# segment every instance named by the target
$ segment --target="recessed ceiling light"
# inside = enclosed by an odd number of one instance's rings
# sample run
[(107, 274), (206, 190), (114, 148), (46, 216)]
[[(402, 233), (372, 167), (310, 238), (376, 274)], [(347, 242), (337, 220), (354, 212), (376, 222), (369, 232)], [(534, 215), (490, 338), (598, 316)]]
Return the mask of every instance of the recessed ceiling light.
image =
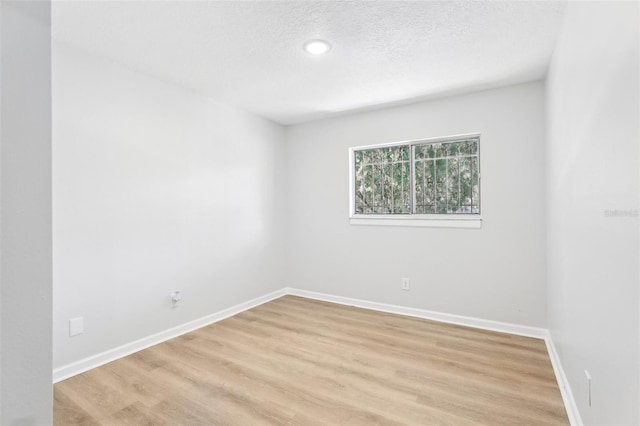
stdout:
[(305, 51), (313, 55), (321, 55), (327, 53), (331, 49), (331, 45), (326, 41), (317, 39), (315, 40), (310, 40), (305, 43), (303, 47)]

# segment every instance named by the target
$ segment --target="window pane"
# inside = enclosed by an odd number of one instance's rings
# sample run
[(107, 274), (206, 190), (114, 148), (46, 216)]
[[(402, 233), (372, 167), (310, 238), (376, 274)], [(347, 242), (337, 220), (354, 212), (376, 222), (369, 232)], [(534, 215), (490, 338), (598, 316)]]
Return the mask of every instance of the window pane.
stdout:
[[(414, 200), (416, 214), (474, 214), (479, 213), (480, 204), (478, 139), (456, 141), (418, 144), (414, 145), (414, 163), (410, 162), (411, 144), (405, 145), (362, 150), (354, 152), (355, 212), (359, 214), (410, 214)], [(411, 193), (412, 189), (412, 172), (413, 172), (415, 195)]]
[(478, 150), (478, 145), (477, 141), (468, 141), (466, 142), (469, 154), (477, 154)]
[(424, 146), (425, 153), (425, 157), (428, 158), (434, 158), (435, 156), (435, 148), (433, 144), (429, 144)]
[(449, 157), (454, 157), (458, 155), (459, 151), (459, 143), (455, 142), (453, 143), (449, 143), (445, 144), (446, 154)]
[(409, 161), (402, 162), (403, 174), (402, 190), (403, 196), (402, 213), (411, 213), (411, 178), (410, 165)]
[(447, 158), (447, 176), (446, 180), (447, 184), (447, 213), (459, 213), (460, 201), (459, 192), (459, 176), (458, 157)]
[[(363, 190), (363, 195), (364, 213), (372, 213), (372, 208), (371, 201), (372, 203), (371, 176), (372, 176), (371, 171), (371, 166), (366, 164), (363, 168), (363, 183), (364, 181)], [(368, 160), (370, 159), (369, 155), (364, 157)]]
[[(382, 205), (384, 214), (388, 214), (392, 213), (392, 201), (393, 203), (392, 194), (393, 190), (392, 179), (393, 166), (389, 163), (387, 163), (382, 165), (382, 176), (383, 194)], [(389, 159), (390, 159), (392, 153), (388, 153)]]
[(415, 213), (420, 214), (424, 213), (424, 180), (425, 166), (424, 168), (425, 161), (419, 160), (421, 159), (416, 159), (414, 168), (415, 188)]
[(479, 213), (479, 178), (478, 157), (471, 157), (472, 177), (472, 194), (471, 213)]
[(442, 214), (446, 213), (447, 206), (446, 205), (446, 159), (435, 159), (435, 190), (436, 214)]
[(366, 165), (370, 164), (371, 162), (371, 151), (369, 150), (367, 151), (361, 151), (363, 156), (363, 164)]
[[(381, 176), (381, 172), (380, 168), (379, 163), (374, 163), (372, 166), (372, 185), (373, 201), (372, 205), (373, 209), (373, 213), (377, 214), (379, 211), (382, 198)], [(378, 161), (380, 158), (380, 153), (374, 153), (375, 157)]]
[[(410, 195), (403, 192), (403, 187), (402, 185), (404, 181), (402, 162), (396, 162), (393, 167), (393, 186), (394, 190), (393, 195), (393, 199), (394, 213), (398, 214), (403, 213), (403, 198)], [(397, 159), (400, 160), (401, 158), (401, 153), (402, 152), (398, 151)]]
[(401, 160), (404, 161), (409, 161), (410, 153), (410, 146), (408, 145), (404, 146), (401, 146), (399, 150), (401, 154)]
[(410, 193), (411, 189), (409, 155), (410, 145), (396, 147), (390, 147), (357, 151), (354, 156), (355, 176), (355, 212), (363, 214), (380, 214), (409, 213), (411, 197)]
[(477, 141), (473, 140), (471, 141), (463, 141), (455, 143), (459, 146), (460, 154), (461, 155), (473, 155), (477, 153)]
[(423, 212), (426, 214), (434, 214), (436, 210), (435, 209), (435, 161), (429, 160), (424, 163), (425, 172), (424, 177), (424, 203)]
[(361, 151), (354, 152), (355, 180), (355, 212), (360, 214), (364, 213), (364, 181), (363, 164), (363, 152)]
[(470, 157), (466, 157), (460, 159), (460, 173), (461, 195), (461, 206), (460, 213), (472, 213), (473, 184), (472, 175), (471, 171), (472, 161)]

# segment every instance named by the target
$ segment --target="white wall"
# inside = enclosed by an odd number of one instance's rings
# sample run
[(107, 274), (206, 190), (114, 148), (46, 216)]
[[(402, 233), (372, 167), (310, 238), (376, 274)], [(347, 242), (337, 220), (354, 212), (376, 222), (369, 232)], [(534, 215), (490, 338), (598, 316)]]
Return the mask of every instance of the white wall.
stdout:
[[(639, 146), (640, 134), (639, 86), (638, 2), (569, 2), (563, 29), (551, 66), (547, 82), (548, 132), (548, 306), (549, 327), (584, 422), (593, 425), (623, 425), (639, 423), (639, 309), (638, 305), (639, 259), (638, 216), (607, 216), (607, 210), (639, 209)], [(588, 395), (584, 369), (592, 375), (592, 407), (588, 408)]]
[[(544, 105), (542, 82), (525, 84), (294, 126), (287, 130), (288, 213), (288, 286), (343, 296), (532, 326), (545, 326), (545, 284)], [(483, 226), (481, 230), (352, 226), (348, 222), (348, 147), (355, 146), (466, 133), (481, 132), (482, 208)], [(411, 292), (400, 290), (401, 277), (411, 277)]]
[[(100, 59), (94, 58), (56, 42), (53, 51), (53, 137), (54, 367), (58, 367), (240, 303), (283, 287), (282, 258), (284, 133), (282, 127), (248, 113), (224, 105)], [(68, 335), (68, 319), (84, 316), (85, 333), (71, 339)], [(183, 291), (182, 307), (170, 309), (169, 295), (174, 289)]]
[(0, 425), (44, 425), (52, 422), (51, 345), (51, 157), (50, 2), (21, 2), (1, 1), (0, 6), (0, 226), (0, 326)]

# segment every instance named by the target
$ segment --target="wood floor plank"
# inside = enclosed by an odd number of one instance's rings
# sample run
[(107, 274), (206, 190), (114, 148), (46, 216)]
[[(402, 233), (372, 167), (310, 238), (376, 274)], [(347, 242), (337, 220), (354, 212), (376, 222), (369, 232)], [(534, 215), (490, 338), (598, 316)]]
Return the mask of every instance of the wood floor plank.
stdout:
[(110, 416), (105, 422), (115, 425), (124, 426), (168, 426), (174, 424), (162, 416), (162, 414), (153, 409), (146, 406), (139, 402), (138, 402), (126, 407)]
[(105, 374), (103, 369), (98, 368), (71, 378), (59, 383), (55, 386), (76, 404), (98, 421), (107, 418), (116, 412), (136, 402), (134, 395), (127, 393), (120, 393), (118, 390), (102, 379)]
[(55, 385), (54, 420), (55, 425), (321, 425), (512, 425), (568, 425), (568, 420), (544, 342), (540, 340), (362, 309), (291, 296), (285, 296), (235, 316), (139, 352), (59, 383)]
[(99, 422), (88, 412), (74, 402), (72, 398), (68, 397), (60, 387), (54, 387), (54, 424), (60, 425), (73, 424), (80, 424), (88, 426), (99, 425)]

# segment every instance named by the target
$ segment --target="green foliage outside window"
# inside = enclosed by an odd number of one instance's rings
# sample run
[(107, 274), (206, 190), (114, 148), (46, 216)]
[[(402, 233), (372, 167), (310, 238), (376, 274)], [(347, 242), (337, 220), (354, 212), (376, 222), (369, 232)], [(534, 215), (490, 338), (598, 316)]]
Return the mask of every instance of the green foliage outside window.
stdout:
[(478, 138), (465, 140), (429, 143), (417, 143), (359, 150), (354, 150), (355, 192), (355, 214), (479, 214), (479, 171)]

